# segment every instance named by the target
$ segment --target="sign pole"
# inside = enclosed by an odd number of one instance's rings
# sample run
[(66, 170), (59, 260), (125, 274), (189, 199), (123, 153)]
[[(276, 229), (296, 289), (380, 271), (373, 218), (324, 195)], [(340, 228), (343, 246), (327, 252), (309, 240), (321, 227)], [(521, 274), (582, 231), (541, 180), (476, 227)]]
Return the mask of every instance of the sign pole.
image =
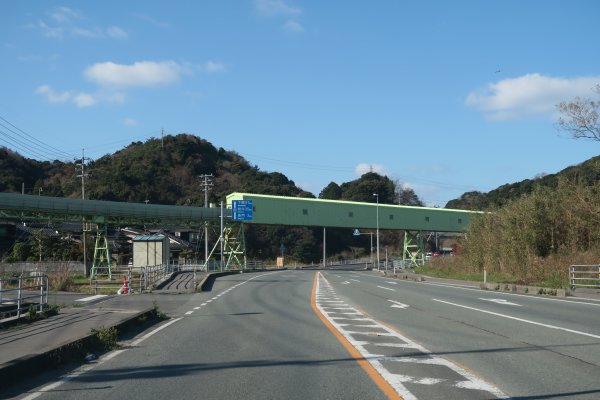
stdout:
[(323, 227), (323, 268), (327, 267), (326, 266), (326, 229), (327, 228)]

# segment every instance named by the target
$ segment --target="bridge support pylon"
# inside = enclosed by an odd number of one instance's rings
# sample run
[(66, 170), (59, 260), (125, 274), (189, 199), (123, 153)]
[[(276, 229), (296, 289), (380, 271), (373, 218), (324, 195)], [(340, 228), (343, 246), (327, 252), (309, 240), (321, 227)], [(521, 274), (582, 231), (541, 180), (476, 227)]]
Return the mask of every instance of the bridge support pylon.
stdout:
[(111, 259), (107, 235), (107, 226), (103, 223), (101, 226), (97, 224), (96, 232), (96, 236), (93, 261), (92, 267), (90, 275), (90, 280), (101, 276), (112, 280)]
[(404, 268), (408, 267), (412, 268), (418, 266), (424, 265), (425, 256), (424, 235), (423, 231), (405, 231), (404, 234), (403, 259)]
[[(224, 270), (233, 270), (231, 269), (245, 270), (247, 265), (246, 249), (245, 244), (244, 227), (243, 223), (235, 222), (229, 222), (225, 224), (223, 234), (223, 256), (221, 268)], [(208, 257), (205, 261), (205, 267), (208, 272), (209, 260), (216, 258), (216, 255), (219, 253), (220, 243), (221, 242), (217, 241), (210, 252)]]

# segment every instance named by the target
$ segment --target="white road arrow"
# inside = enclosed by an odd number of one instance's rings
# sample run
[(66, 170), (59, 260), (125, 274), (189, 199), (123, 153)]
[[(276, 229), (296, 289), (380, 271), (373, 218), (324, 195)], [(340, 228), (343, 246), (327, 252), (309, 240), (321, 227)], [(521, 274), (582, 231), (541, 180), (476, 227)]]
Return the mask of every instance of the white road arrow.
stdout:
[(487, 301), (494, 302), (498, 304), (508, 305), (517, 306), (521, 306), (521, 305), (514, 303), (508, 301), (504, 299), (485, 298), (478, 298), (481, 300)]
[(409, 307), (409, 305), (397, 301), (391, 300), (387, 300), (392, 303), (394, 303), (390, 306), (393, 308), (397, 308), (404, 309)]

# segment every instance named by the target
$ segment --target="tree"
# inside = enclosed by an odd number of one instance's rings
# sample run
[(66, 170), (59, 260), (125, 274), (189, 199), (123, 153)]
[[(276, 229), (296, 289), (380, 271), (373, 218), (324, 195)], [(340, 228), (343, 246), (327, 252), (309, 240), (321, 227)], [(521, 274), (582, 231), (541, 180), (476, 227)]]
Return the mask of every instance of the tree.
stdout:
[(394, 192), (395, 198), (395, 202), (400, 205), (413, 206), (417, 206), (422, 207), (425, 205), (422, 201), (414, 191), (413, 189), (402, 183), (398, 180), (394, 180), (394, 184), (395, 188)]
[[(562, 129), (570, 132), (575, 139), (583, 138), (600, 141), (600, 124), (599, 117), (600, 101), (596, 101), (586, 98), (576, 97), (572, 102), (562, 102), (557, 105), (558, 110), (563, 116), (558, 119), (558, 126)], [(600, 94), (600, 83), (593, 88), (596, 93)]]
[(376, 200), (373, 194), (377, 193), (379, 196), (379, 203), (386, 204), (394, 204), (394, 183), (386, 176), (382, 176), (373, 172), (369, 172), (364, 174), (358, 179), (349, 182), (343, 183), (340, 187), (342, 191), (342, 195), (341, 200), (375, 203)]
[(320, 199), (337, 200), (341, 199), (342, 195), (342, 190), (339, 185), (334, 182), (330, 182), (320, 193), (318, 197)]

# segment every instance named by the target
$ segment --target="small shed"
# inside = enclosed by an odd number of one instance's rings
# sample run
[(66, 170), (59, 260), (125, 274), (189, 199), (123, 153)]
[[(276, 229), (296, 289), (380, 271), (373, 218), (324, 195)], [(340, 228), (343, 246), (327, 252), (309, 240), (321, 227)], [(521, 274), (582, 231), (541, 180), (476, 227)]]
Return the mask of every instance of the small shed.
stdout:
[(167, 265), (169, 261), (169, 239), (166, 235), (160, 234), (146, 234), (133, 237), (133, 267), (138, 268), (146, 266)]

